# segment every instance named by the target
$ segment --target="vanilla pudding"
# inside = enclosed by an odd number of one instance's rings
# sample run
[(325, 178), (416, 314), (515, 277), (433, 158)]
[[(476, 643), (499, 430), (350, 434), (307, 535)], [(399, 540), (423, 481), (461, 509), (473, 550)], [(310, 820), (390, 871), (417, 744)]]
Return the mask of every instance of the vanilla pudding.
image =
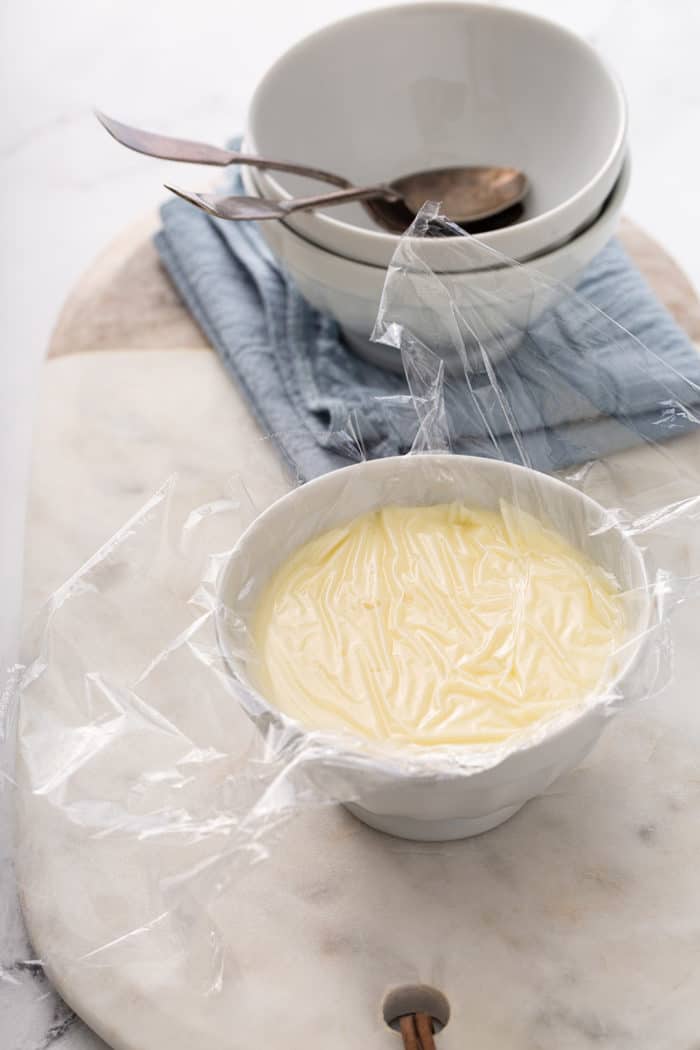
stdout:
[(486, 746), (500, 743), (560, 711), (575, 706), (604, 689), (616, 672), (616, 653), (626, 637), (624, 608), (617, 580), (561, 536), (524, 511), (502, 502), (499, 510), (472, 509), (458, 502), (428, 506), (386, 506), (319, 534), (293, 552), (270, 579), (259, 597), (251, 627), (256, 653), (254, 683), (277, 708), (309, 729), (344, 731), (373, 740), (429, 746)]

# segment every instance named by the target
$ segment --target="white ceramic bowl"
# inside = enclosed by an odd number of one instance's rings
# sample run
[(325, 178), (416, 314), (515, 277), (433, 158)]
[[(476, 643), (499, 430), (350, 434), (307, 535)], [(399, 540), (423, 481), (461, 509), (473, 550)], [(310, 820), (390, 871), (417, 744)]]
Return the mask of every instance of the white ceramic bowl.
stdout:
[[(479, 4), (421, 3), (375, 10), (331, 24), (288, 50), (263, 77), (251, 102), (245, 141), (249, 151), (325, 167), (362, 185), (427, 168), (457, 164), (506, 164), (526, 171), (532, 185), (523, 222), (484, 235), (485, 242), (512, 258), (523, 260), (563, 242), (591, 218), (611, 191), (623, 163), (627, 130), (626, 102), (618, 81), (590, 45), (562, 27), (527, 13)], [(289, 225), (316, 243), (361, 262), (387, 265), (394, 251), (397, 237), (380, 231), (359, 204), (289, 217)], [(266, 171), (255, 175), (264, 197), (299, 196), (323, 186), (294, 176)], [(432, 245), (432, 269), (440, 269), (441, 244)]]
[[(644, 561), (639, 549), (621, 530), (611, 526), (602, 507), (570, 486), (550, 476), (501, 461), (464, 456), (420, 455), (369, 461), (336, 471), (303, 485), (277, 501), (248, 528), (230, 558), (220, 586), (219, 641), (229, 669), (237, 679), (241, 701), (262, 732), (285, 732), (293, 742), (308, 740), (308, 730), (282, 713), (251, 684), (255, 660), (247, 631), (231, 633), (231, 619), (249, 626), (263, 588), (277, 568), (301, 545), (326, 530), (346, 523), (355, 517), (387, 505), (430, 505), (460, 500), (474, 507), (497, 509), (502, 498), (522, 508), (554, 528), (597, 563), (615, 575), (623, 590), (631, 639), (612, 687), (619, 695), (634, 695), (644, 672), (639, 661), (651, 612)], [(468, 748), (451, 748), (452, 763), (434, 749), (424, 749), (420, 757), (404, 761), (370, 745), (361, 748), (351, 735), (327, 752), (321, 767), (315, 769), (314, 782), (372, 827), (403, 837), (424, 840), (456, 839), (488, 830), (510, 817), (527, 801), (544, 791), (560, 775), (578, 763), (595, 743), (610, 713), (605, 703), (588, 702), (562, 715), (557, 724), (475, 772)]]
[[(491, 364), (513, 348), (508, 341), (508, 332), (520, 331), (555, 301), (562, 289), (531, 281), (536, 273), (570, 285), (615, 233), (629, 182), (629, 162), (625, 163), (615, 187), (601, 212), (588, 228), (563, 246), (520, 266), (471, 272), (450, 272), (429, 279), (419, 275), (410, 278), (416, 306), (405, 311), (403, 320), (437, 354), (442, 356), (450, 370), (459, 372), (463, 366), (445, 326), (443, 339), (435, 318), (444, 316), (449, 299), (463, 304), (467, 316), (475, 293), (498, 296), (488, 320), (492, 336), (488, 351)], [(281, 222), (270, 221), (257, 224), (269, 247), (286, 268), (305, 298), (316, 308), (336, 318), (349, 345), (356, 353), (382, 367), (402, 372), (400, 352), (389, 346), (370, 341), (386, 276), (386, 270), (337, 255), (309, 241)], [(449, 239), (446, 251), (469, 260), (475, 253), (466, 240)], [(479, 350), (467, 347), (467, 367), (480, 371), (485, 367)], [(434, 241), (415, 239), (421, 258)], [(249, 173), (243, 168), (244, 183), (251, 196), (256, 192)]]

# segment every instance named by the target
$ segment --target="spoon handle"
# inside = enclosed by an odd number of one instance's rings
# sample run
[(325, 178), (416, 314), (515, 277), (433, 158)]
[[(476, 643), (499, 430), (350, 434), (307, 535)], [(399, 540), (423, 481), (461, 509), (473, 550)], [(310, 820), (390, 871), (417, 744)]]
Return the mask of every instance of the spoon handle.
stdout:
[(317, 179), (345, 189), (353, 184), (341, 176), (311, 166), (269, 159), (218, 147), (204, 143), (153, 133), (121, 123), (96, 110), (96, 117), (113, 138), (128, 148), (145, 155), (179, 162), (221, 166), (227, 166), (234, 163), (250, 165), (262, 169), (281, 171)]

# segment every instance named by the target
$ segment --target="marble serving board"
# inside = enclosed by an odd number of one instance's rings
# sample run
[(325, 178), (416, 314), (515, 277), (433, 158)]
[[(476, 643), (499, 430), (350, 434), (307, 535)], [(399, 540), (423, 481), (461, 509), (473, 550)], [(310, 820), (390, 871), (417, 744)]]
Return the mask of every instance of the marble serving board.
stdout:
[[(386, 991), (405, 983), (426, 982), (446, 994), (453, 1015), (438, 1041), (441, 1049), (583, 1050), (597, 1045), (616, 1050), (697, 1050), (700, 1046), (700, 898), (697, 870), (700, 853), (700, 707), (697, 703), (697, 612), (690, 603), (675, 616), (676, 680), (660, 697), (618, 715), (587, 762), (497, 830), (461, 843), (420, 845), (371, 832), (338, 807), (312, 808), (286, 824), (269, 855), (217, 897), (218, 981), (211, 985), (211, 958), (171, 950), (176, 930), (162, 917), (163, 966), (152, 966), (153, 938), (139, 955), (149, 875), (130, 854), (121, 857), (26, 791), (21, 800), (19, 834), (27, 846), (20, 890), (34, 953), (68, 1004), (118, 1050), (240, 1050), (247, 1048), (398, 1048), (399, 1040), (381, 1018)], [(150, 350), (76, 355), (49, 363), (36, 449), (28, 541), (28, 602), (30, 609), (67, 577), (175, 470), (191, 481), (241, 466), (259, 505), (289, 487), (272, 446), (262, 440), (243, 402), (210, 353)], [(699, 550), (688, 538), (675, 537), (664, 552), (665, 565), (682, 576), (698, 571)], [(646, 468), (644, 451), (617, 456), (617, 476), (635, 477)], [(696, 466), (700, 450), (697, 440), (683, 439), (675, 455)], [(128, 950), (100, 956), (110, 933), (125, 938)]]

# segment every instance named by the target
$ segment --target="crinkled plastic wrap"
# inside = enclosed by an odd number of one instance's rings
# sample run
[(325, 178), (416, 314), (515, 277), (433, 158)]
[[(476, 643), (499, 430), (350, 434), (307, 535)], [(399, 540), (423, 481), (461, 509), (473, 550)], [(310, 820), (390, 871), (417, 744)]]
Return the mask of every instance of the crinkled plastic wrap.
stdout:
[[(122, 1045), (155, 1046), (139, 1028), (148, 999), (173, 1020), (173, 1047), (208, 1034), (210, 1045), (225, 1045), (232, 961), (225, 947), (236, 925), (249, 960), (266, 951), (242, 913), (264, 906), (303, 947), (303, 921), (289, 929), (289, 887), (312, 857), (336, 847), (325, 839), (329, 811), (342, 802), (375, 827), (417, 840), (457, 838), (493, 827), (569, 769), (592, 747), (611, 713), (658, 693), (672, 676), (672, 612), (678, 603), (700, 596), (700, 567), (690, 545), (700, 519), (700, 456), (697, 383), (565, 286), (509, 262), (452, 227), (449, 251), (463, 254), (466, 269), (479, 259), (484, 281), (465, 282), (458, 292), (421, 262), (421, 238), (446, 231), (444, 220), (428, 205), (399, 246), (385, 288), (374, 337), (401, 356), (409, 384), (405, 393), (382, 404), (385, 416), (403, 429), (412, 417), (413, 450), (406, 458), (365, 463), (362, 455), (364, 421), (354, 414), (336, 444), (356, 464), (301, 486), (269, 510), (250, 499), (244, 477), (217, 479), (205, 505), (188, 504), (187, 485), (173, 478), (52, 597), (25, 642), (26, 664), (17, 669), (5, 699), (4, 796), (16, 809), (16, 866), (33, 944), (57, 985), (101, 1033)], [(260, 596), (273, 573), (302, 543), (380, 507), (459, 503), (471, 508), (518, 508), (559, 533), (617, 580), (626, 623), (605, 684), (554, 715), (495, 744), (428, 747), (315, 729), (288, 716), (255, 686), (257, 653), (251, 625)], [(251, 973), (237, 974), (247, 1000), (245, 1035), (258, 1040), (295, 1009), (298, 974), (263, 994)], [(606, 362), (623, 353), (629, 360), (629, 386), (654, 384), (654, 407), (637, 418), (607, 381)], [(137, 1004), (109, 1028), (111, 984), (138, 990)], [(319, 995), (319, 1019), (333, 1031), (333, 1009)], [(273, 871), (280, 897), (260, 899), (272, 891), (265, 869)], [(549, 647), (565, 644), (566, 630), (544, 640)], [(182, 1016), (197, 1013), (200, 1027), (189, 1029)], [(517, 638), (517, 602), (508, 638)], [(357, 822), (353, 835), (373, 835)]]

